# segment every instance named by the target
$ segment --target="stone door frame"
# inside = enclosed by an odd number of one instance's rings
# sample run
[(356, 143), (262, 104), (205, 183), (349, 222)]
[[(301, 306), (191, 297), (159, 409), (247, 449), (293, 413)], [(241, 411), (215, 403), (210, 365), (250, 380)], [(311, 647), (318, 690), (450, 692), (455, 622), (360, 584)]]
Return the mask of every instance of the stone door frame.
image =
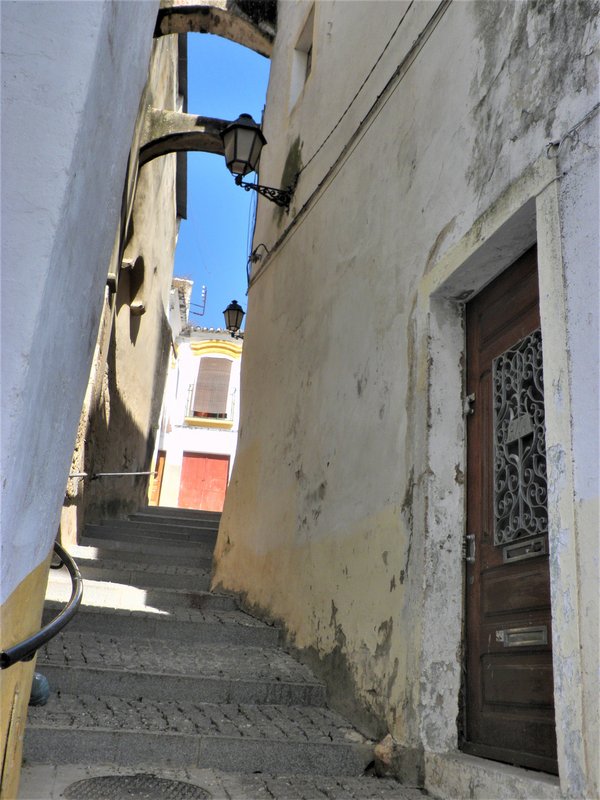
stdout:
[[(423, 624), (420, 633), (420, 738), (425, 754), (426, 787), (435, 793), (436, 785), (447, 788), (453, 772), (460, 772), (459, 781), (476, 779), (488, 798), (515, 796), (520, 780), (524, 797), (531, 791), (531, 781), (539, 780), (536, 797), (560, 797), (557, 779), (462, 754), (458, 749), (458, 716), (460, 700), (464, 613), (464, 563), (461, 552), (465, 527), (465, 463), (464, 384), (465, 340), (463, 317), (465, 303), (537, 242), (542, 333), (544, 340), (544, 371), (547, 394), (546, 436), (548, 455), (548, 496), (553, 647), (559, 776), (564, 792), (577, 774), (583, 780), (586, 759), (581, 735), (583, 714), (578, 603), (578, 569), (575, 536), (572, 460), (563, 456), (573, 452), (568, 383), (566, 300), (560, 232), (557, 161), (542, 156), (479, 218), (468, 233), (442, 257), (421, 282), (418, 295), (418, 364), (424, 365), (419, 387), (422, 398), (418, 454), (423, 460), (416, 473), (427, 476), (421, 485), (414, 512), (422, 527), (424, 591), (423, 600)], [(498, 770), (509, 772), (516, 783), (497, 780)], [(485, 780), (486, 770), (497, 775)]]

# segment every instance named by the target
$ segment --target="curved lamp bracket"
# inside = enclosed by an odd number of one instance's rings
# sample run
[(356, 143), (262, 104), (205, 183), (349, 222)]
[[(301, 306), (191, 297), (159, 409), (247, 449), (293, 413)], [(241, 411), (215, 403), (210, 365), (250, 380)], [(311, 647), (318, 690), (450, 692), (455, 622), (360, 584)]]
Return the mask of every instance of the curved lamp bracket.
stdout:
[(223, 155), (224, 151), (221, 133), (230, 123), (224, 120), (153, 108), (147, 109), (144, 131), (140, 142), (139, 161), (140, 167), (154, 159), (172, 152), (185, 151), (199, 151)]

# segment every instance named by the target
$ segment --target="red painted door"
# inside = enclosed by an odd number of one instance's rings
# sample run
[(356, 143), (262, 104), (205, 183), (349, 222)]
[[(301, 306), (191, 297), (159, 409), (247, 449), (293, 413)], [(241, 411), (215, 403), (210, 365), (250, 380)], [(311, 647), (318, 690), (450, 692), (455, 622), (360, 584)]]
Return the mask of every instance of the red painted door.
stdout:
[(182, 466), (178, 506), (182, 508), (190, 508), (222, 512), (227, 485), (229, 468), (229, 456), (209, 455), (193, 453), (184, 453)]

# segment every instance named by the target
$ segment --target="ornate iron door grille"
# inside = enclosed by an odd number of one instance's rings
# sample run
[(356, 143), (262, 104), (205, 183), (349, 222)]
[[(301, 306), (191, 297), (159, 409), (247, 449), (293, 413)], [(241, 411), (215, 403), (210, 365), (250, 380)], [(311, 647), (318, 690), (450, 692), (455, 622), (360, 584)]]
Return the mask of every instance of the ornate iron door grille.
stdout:
[(537, 330), (493, 360), (494, 446), (494, 545), (500, 546), (513, 541), (546, 534), (548, 529), (546, 459), (544, 423), (544, 405), (541, 331)]

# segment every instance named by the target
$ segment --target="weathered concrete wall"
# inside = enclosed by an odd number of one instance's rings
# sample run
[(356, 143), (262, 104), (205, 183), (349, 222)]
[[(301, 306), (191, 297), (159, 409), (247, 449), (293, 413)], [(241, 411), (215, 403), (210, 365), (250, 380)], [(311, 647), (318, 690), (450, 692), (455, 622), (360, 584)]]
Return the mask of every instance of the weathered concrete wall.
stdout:
[[(38, 629), (47, 570), (45, 564), (55, 536), (80, 413), (99, 324), (106, 273), (119, 219), (127, 162), (138, 106), (147, 74), (152, 32), (158, 6), (155, 2), (105, 3), (7, 2), (2, 4), (2, 504), (0, 599), (3, 614), (1, 648), (11, 645)], [(3, 777), (3, 796), (15, 796), (20, 762), (20, 741), (30, 688), (31, 665), (12, 667), (2, 679), (2, 762), (8, 771)], [(8, 752), (4, 754), (9, 723)]]
[[(143, 166), (136, 179), (129, 238), (122, 260), (133, 268), (121, 268), (118, 262), (120, 236), (116, 241), (110, 270), (118, 277), (117, 291), (105, 300), (105, 324), (98, 341), (88, 392), (81, 417), (72, 472), (142, 472), (150, 469), (171, 343), (168, 307), (178, 223), (175, 205), (176, 155), (170, 154)], [(91, 481), (73, 480), (69, 482), (61, 524), (61, 536), (68, 541), (75, 541), (83, 523), (109, 517), (122, 516), (145, 505), (148, 483), (148, 476), (106, 478)], [(144, 127), (144, 119), (149, 106), (174, 110), (178, 108), (178, 37), (169, 35), (154, 42), (146, 88), (142, 99), (130, 161), (137, 159), (138, 139)]]
[(559, 749), (568, 755), (564, 762), (564, 778), (573, 797), (599, 794), (599, 757), (600, 684), (598, 675), (599, 595), (600, 559), (598, 541), (600, 466), (598, 434), (600, 369), (599, 341), (600, 217), (600, 128), (597, 115), (562, 142), (555, 155), (561, 180), (537, 200), (545, 225), (556, 233), (543, 239), (547, 260), (559, 262), (552, 274), (540, 277), (540, 289), (545, 290), (547, 301), (546, 324), (547, 338), (553, 345), (553, 358), (544, 359), (544, 370), (550, 380), (552, 402), (547, 419), (548, 476), (551, 483), (549, 502), (554, 546), (551, 550), (551, 577), (556, 601), (553, 605), (553, 626), (555, 662), (555, 691), (561, 700), (557, 709), (557, 734)]
[[(290, 643), (328, 675), (335, 701), (378, 736), (390, 730), (418, 771), (418, 752), (447, 753), (456, 751), (461, 664), (462, 584), (461, 542), (464, 529), (464, 437), (461, 396), (464, 348), (460, 305), (540, 238), (540, 286), (567, 282), (564, 336), (546, 347), (545, 360), (562, 353), (571, 382), (560, 387), (585, 416), (584, 373), (594, 347), (577, 323), (597, 259), (591, 211), (580, 217), (574, 198), (589, 206), (599, 171), (584, 137), (563, 144), (561, 158), (572, 145), (578, 167), (547, 158), (546, 143), (562, 136), (594, 108), (598, 94), (596, 13), (593, 3), (320, 3), (315, 6), (312, 71), (292, 108), (289, 101), (294, 49), (310, 9), (306, 3), (281, 3), (264, 127), (268, 143), (261, 160), (261, 183), (284, 186), (304, 164), (289, 215), (260, 200), (254, 244), (264, 242), (272, 253), (255, 267), (249, 298), (242, 380), (242, 418), (237, 457), (218, 542), (215, 584), (245, 593), (248, 604), (283, 622)], [(594, 698), (598, 681), (589, 671), (597, 650), (597, 616), (591, 575), (598, 576), (596, 531), (592, 518), (598, 488), (580, 478), (581, 497), (569, 523), (554, 526), (550, 546), (559, 542), (559, 528), (567, 530), (573, 549), (565, 573), (553, 576), (553, 603), (559, 613), (568, 579), (579, 596), (570, 616), (577, 620), (577, 656), (571, 639), (556, 654), (558, 673), (570, 663), (571, 674), (581, 679), (577, 709)], [(598, 775), (585, 743), (595, 724), (581, 712), (567, 713), (574, 694), (556, 682), (557, 721), (566, 726), (558, 740), (562, 793), (597, 792)], [(567, 458), (577, 475), (590, 474), (594, 456), (570, 422)], [(542, 199), (554, 191), (558, 229), (544, 218)], [(568, 489), (552, 490), (565, 515), (569, 510)], [(550, 293), (542, 291), (542, 319), (550, 320)], [(549, 258), (547, 242), (558, 242), (560, 259)], [(549, 421), (551, 436), (560, 436), (561, 423)], [(552, 478), (563, 486), (565, 475), (551, 467)], [(585, 126), (598, 126), (593, 113)], [(591, 322), (598, 311), (586, 306)]]

